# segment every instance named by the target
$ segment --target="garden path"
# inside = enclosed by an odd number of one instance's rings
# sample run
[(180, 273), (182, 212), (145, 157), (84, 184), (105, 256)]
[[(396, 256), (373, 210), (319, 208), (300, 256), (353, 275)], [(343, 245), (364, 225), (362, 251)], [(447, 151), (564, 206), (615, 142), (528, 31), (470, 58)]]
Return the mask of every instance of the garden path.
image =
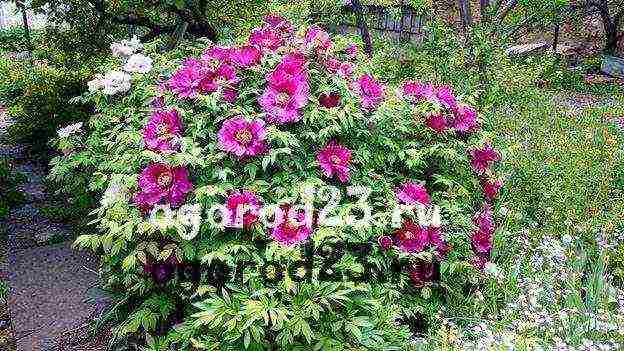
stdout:
[[(10, 322), (7, 317), (4, 323), (8, 328), (12, 327), (16, 346), (19, 351), (43, 351), (68, 350), (66, 339), (74, 339), (77, 332), (83, 334), (88, 322), (96, 311), (96, 306), (88, 302), (88, 290), (98, 284), (97, 265), (94, 257), (71, 249), (72, 228), (65, 224), (52, 222), (39, 211), (50, 197), (44, 185), (46, 165), (35, 161), (27, 155), (26, 145), (7, 145), (4, 136), (9, 123), (0, 110), (0, 157), (7, 157), (15, 169), (27, 175), (27, 182), (20, 187), (26, 199), (22, 205), (11, 209), (7, 220), (0, 223), (7, 234), (0, 238), (1, 259), (0, 272), (9, 281), (10, 289), (8, 300), (8, 308), (10, 312)], [(6, 348), (0, 345), (0, 349), (13, 350), (8, 343)]]

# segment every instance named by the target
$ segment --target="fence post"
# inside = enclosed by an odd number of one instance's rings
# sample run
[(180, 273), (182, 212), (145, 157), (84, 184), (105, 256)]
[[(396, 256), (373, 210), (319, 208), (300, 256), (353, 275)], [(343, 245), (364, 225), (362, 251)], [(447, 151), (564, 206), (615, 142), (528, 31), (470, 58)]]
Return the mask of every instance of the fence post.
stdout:
[(364, 49), (368, 56), (372, 56), (372, 44), (368, 27), (364, 18), (361, 4), (360, 4), (359, 0), (352, 0), (353, 8), (356, 14), (357, 23), (364, 43), (365, 48)]

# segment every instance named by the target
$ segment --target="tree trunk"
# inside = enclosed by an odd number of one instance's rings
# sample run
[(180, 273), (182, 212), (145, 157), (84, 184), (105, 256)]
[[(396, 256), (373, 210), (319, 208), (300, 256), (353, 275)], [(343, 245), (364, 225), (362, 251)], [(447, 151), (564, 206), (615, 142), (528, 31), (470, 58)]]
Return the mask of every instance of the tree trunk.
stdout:
[(352, 3), (353, 8), (356, 14), (357, 22), (365, 47), (365, 51), (369, 57), (372, 56), (372, 44), (368, 27), (364, 18), (361, 4), (360, 4), (359, 0), (353, 0)]
[(29, 26), (27, 12), (24, 3), (18, 0), (16, 0), (15, 4), (20, 10), (22, 15), (24, 34), (26, 42), (29, 55), (32, 59), (33, 53), (33, 49), (30, 32), (30, 28)]
[(459, 9), (463, 27), (464, 31), (467, 32), (472, 25), (472, 18), (469, 0), (459, 0)]

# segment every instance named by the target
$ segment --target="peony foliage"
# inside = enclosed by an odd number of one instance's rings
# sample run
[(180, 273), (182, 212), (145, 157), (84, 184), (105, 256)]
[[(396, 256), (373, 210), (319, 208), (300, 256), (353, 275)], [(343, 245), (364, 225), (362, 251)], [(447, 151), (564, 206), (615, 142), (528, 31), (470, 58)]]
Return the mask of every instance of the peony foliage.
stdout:
[(117, 337), (139, 336), (151, 345), (165, 345), (180, 349), (357, 349), (382, 350), (407, 348), (410, 339), (465, 294), (465, 288), (479, 279), (491, 259), (496, 228), (492, 207), (503, 183), (494, 170), (501, 156), (488, 142), (477, 111), (446, 86), (411, 80), (397, 87), (384, 84), (357, 45), (343, 37), (333, 37), (318, 26), (299, 28), (277, 15), (271, 15), (239, 45), (223, 46), (199, 41), (166, 55), (132, 41), (114, 44), (111, 64), (89, 84), (89, 93), (82, 97), (98, 107), (85, 129), (60, 133), (56, 143), (65, 153), (53, 160), (52, 178), (70, 183), (74, 177), (88, 177), (92, 190), (103, 195), (99, 207), (93, 213), (99, 232), (78, 237), (76, 245), (99, 252), (106, 285), (119, 293), (125, 313), (114, 330)]

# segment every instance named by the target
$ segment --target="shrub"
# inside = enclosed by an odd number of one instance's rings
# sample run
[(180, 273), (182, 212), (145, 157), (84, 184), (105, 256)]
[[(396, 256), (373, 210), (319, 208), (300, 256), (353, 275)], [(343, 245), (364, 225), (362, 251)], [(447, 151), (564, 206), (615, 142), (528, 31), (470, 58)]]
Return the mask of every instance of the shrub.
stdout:
[(80, 95), (85, 91), (86, 77), (91, 74), (88, 67), (74, 67), (52, 66), (42, 62), (34, 66), (25, 61), (10, 61), (6, 59), (0, 61), (0, 87), (0, 100), (7, 108), (7, 114), (15, 123), (9, 127), (8, 134), (11, 141), (31, 144), (35, 152), (45, 151), (50, 138), (55, 135), (59, 127), (73, 122), (86, 120), (90, 113), (91, 109), (89, 105), (78, 105), (70, 103), (70, 99)]
[[(87, 178), (90, 190), (102, 193), (101, 205), (95, 212), (100, 234), (80, 236), (75, 245), (100, 252), (107, 285), (123, 294), (129, 314), (115, 329), (116, 336), (142, 335), (152, 350), (163, 344), (181, 350), (196, 348), (243, 349), (287, 348), (346, 349), (364, 348), (372, 350), (406, 346), (412, 333), (422, 333), (438, 313), (472, 317), (486, 312), (467, 291), (490, 281), (482, 270), (490, 266), (495, 228), (492, 207), (502, 183), (492, 168), (502, 156), (488, 145), (487, 135), (481, 131), (476, 111), (456, 98), (451, 88), (410, 81), (396, 87), (379, 82), (357, 47), (342, 37), (332, 38), (318, 27), (297, 30), (281, 17), (269, 15), (264, 26), (253, 31), (247, 43), (232, 48), (195, 42), (165, 55), (148, 46), (141, 54), (136, 42), (116, 45), (117, 58), (91, 82), (83, 101), (95, 103), (97, 114), (89, 121), (86, 134), (77, 128), (64, 129), (56, 143), (65, 154), (53, 160), (52, 179), (70, 183)], [(374, 215), (375, 225), (349, 225), (323, 217), (365, 216), (369, 208)], [(396, 221), (397, 229), (391, 226), (393, 211), (398, 203), (415, 206)], [(210, 209), (221, 209), (220, 224), (211, 222)], [(227, 280), (227, 266), (237, 273), (235, 279)], [(264, 213), (276, 224), (264, 223)]]

